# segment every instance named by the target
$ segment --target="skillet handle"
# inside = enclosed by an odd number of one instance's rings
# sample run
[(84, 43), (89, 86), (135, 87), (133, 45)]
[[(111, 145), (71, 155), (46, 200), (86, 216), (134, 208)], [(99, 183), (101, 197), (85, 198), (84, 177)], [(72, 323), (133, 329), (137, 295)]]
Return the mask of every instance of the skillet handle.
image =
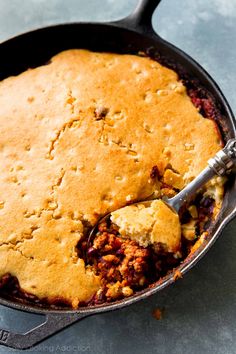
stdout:
[(52, 314), (47, 314), (44, 322), (27, 332), (23, 334), (11, 332), (4, 329), (0, 329), (0, 344), (16, 349), (27, 349), (31, 347), (59, 331), (75, 322), (84, 318), (89, 315), (75, 313), (75, 314), (71, 313), (67, 314), (60, 314), (54, 313)]
[(133, 30), (138, 31), (139, 31), (151, 34), (156, 34), (153, 29), (152, 24), (152, 17), (155, 10), (161, 1), (162, 0), (139, 0), (138, 4), (133, 12), (127, 17), (119, 21), (114, 22), (127, 28), (127, 27)]

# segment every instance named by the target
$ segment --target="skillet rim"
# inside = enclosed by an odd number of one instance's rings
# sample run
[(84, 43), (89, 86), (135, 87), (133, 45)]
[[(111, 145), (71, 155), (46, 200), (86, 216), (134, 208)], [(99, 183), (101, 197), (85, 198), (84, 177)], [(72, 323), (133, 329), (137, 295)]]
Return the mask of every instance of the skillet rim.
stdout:
[[(24, 37), (33, 35), (40, 32), (44, 32), (51, 30), (61, 29), (66, 27), (79, 26), (88, 26), (112, 28), (116, 30), (123, 30), (128, 31), (136, 35), (142, 36), (144, 40), (150, 39), (155, 41), (155, 45), (161, 44), (168, 49), (171, 58), (173, 52), (189, 63), (200, 76), (202, 75), (211, 88), (218, 97), (216, 101), (221, 100), (220, 104), (226, 113), (224, 114), (226, 121), (231, 124), (232, 132), (228, 127), (228, 131), (231, 133), (231, 137), (236, 137), (236, 123), (233, 113), (227, 100), (216, 82), (200, 64), (190, 56), (180, 49), (167, 41), (158, 36), (154, 31), (148, 31), (147, 33), (143, 33), (141, 28), (137, 29), (131, 28), (127, 24), (127, 19), (124, 20), (111, 22), (75, 22), (55, 25), (41, 28), (20, 34), (0, 43), (0, 49), (4, 45), (14, 41), (18, 41)], [(150, 288), (147, 288), (140, 292), (138, 292), (132, 296), (112, 303), (107, 303), (100, 305), (83, 307), (76, 309), (55, 309), (28, 304), (24, 304), (0, 297), (0, 304), (17, 310), (40, 314), (83, 314), (88, 315), (113, 310), (127, 306), (138, 301), (146, 298), (163, 289), (167, 286), (174, 282), (173, 276), (174, 272), (163, 278), (164, 279), (161, 283), (157, 284)], [(191, 260), (178, 266), (176, 269), (180, 270), (183, 275), (194, 266), (207, 252), (220, 235), (223, 229), (236, 215), (236, 205), (220, 222), (220, 214), (213, 226), (217, 229), (212, 234), (209, 240), (195, 252)], [(227, 207), (223, 210), (227, 213)], [(224, 201), (223, 203), (222, 210), (224, 207)]]

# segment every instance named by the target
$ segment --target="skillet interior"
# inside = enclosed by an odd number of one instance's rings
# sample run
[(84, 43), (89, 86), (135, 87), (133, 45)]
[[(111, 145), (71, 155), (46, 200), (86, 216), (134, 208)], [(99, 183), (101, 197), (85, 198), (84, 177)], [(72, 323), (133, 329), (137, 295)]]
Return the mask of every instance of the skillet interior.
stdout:
[[(19, 36), (0, 45), (0, 80), (12, 75), (16, 75), (29, 68), (36, 67), (40, 65), (44, 65), (52, 56), (65, 49), (80, 48), (84, 48), (96, 51), (107, 51), (119, 53), (128, 53), (137, 54), (140, 50), (151, 56), (160, 60), (163, 64), (171, 67), (182, 75), (197, 78), (202, 86), (208, 90), (216, 100), (222, 119), (218, 122), (224, 139), (225, 140), (235, 136), (235, 125), (231, 111), (224, 97), (221, 93), (216, 85), (204, 70), (195, 62), (185, 54), (178, 49), (151, 33), (147, 36), (125, 28), (125, 25), (121, 22), (122, 29), (119, 27), (119, 23), (107, 25), (103, 24), (79, 24), (61, 25), (39, 30)], [(192, 257), (186, 260), (180, 267), (183, 273), (190, 269), (209, 248), (227, 221), (232, 218), (235, 211), (234, 201), (236, 197), (236, 183), (233, 177), (229, 184), (221, 212), (216, 222), (212, 227), (210, 236), (206, 243), (199, 248)], [(168, 276), (151, 288), (144, 290), (128, 299), (121, 300), (111, 304), (82, 309), (76, 312), (90, 312), (94, 309), (98, 312), (121, 307), (148, 296), (173, 282), (173, 275)], [(31, 305), (27, 306), (8, 300), (0, 299), (0, 303), (13, 307), (29, 311), (44, 313), (50, 312), (51, 310)], [(53, 311), (68, 312), (75, 312), (74, 310), (57, 309)]]

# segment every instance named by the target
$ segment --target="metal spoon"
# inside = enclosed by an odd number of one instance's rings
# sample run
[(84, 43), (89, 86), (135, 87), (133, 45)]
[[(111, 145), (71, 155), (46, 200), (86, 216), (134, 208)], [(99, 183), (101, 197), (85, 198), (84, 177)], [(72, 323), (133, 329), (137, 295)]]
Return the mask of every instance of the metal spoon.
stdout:
[[(191, 199), (201, 187), (202, 187), (212, 178), (217, 175), (222, 176), (230, 174), (232, 170), (236, 163), (236, 139), (230, 139), (222, 150), (221, 150), (212, 158), (208, 161), (208, 165), (200, 174), (175, 196), (171, 198), (163, 197), (162, 199), (174, 212), (178, 213), (181, 207)], [(100, 218), (91, 231), (88, 238), (88, 247), (89, 247), (97, 232), (98, 226), (100, 223), (110, 218), (111, 213), (104, 215), (101, 219)], [(128, 205), (135, 205), (140, 204), (148, 206), (156, 199), (151, 199), (153, 200), (142, 201)]]

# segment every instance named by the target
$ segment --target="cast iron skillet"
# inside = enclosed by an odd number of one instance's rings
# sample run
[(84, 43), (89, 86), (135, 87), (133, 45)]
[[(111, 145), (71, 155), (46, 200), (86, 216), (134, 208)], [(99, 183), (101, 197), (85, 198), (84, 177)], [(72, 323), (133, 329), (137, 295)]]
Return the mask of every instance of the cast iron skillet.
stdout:
[[(219, 123), (221, 131), (225, 140), (236, 136), (236, 124), (231, 110), (225, 98), (216, 84), (203, 68), (191, 58), (179, 49), (162, 39), (153, 31), (151, 23), (152, 15), (160, 0), (141, 0), (133, 13), (121, 21), (106, 23), (78, 23), (58, 25), (33, 31), (19, 36), (0, 44), (0, 79), (20, 73), (28, 68), (45, 64), (51, 57), (62, 50), (74, 48), (85, 48), (97, 51), (105, 51), (125, 53), (137, 53), (141, 51), (150, 53), (155, 56), (166, 58), (184, 68), (189, 76), (197, 78), (200, 82), (216, 100), (223, 118)], [(15, 333), (0, 329), (0, 343), (14, 348), (25, 349), (30, 347), (69, 325), (90, 315), (123, 307), (145, 298), (159, 291), (174, 281), (173, 273), (158, 281), (154, 286), (126, 299), (121, 300), (114, 303), (72, 310), (59, 309), (55, 310), (26, 305), (0, 298), (0, 304), (19, 310), (46, 315), (45, 322), (24, 334)], [(222, 231), (225, 226), (236, 214), (236, 179), (232, 177), (227, 190), (219, 217), (212, 227), (209, 238), (192, 256), (188, 258), (178, 267), (182, 274), (188, 271), (208, 250)]]

